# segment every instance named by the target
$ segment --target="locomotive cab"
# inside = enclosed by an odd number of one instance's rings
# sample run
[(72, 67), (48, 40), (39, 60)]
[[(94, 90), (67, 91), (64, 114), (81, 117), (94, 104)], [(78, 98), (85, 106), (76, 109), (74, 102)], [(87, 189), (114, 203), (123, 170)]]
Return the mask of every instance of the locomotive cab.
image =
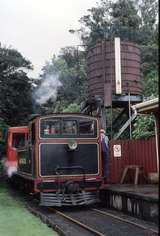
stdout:
[(35, 124), (38, 132), (37, 133), (35, 147), (35, 153), (37, 153), (37, 165), (36, 170), (38, 179), (36, 187), (40, 192), (41, 200), (41, 205), (78, 205), (88, 203), (88, 204), (97, 201), (97, 191), (100, 187), (102, 182), (101, 163), (99, 131), (98, 126), (99, 128), (98, 120), (92, 117), (80, 115), (57, 115), (59, 114), (50, 116), (38, 118)]

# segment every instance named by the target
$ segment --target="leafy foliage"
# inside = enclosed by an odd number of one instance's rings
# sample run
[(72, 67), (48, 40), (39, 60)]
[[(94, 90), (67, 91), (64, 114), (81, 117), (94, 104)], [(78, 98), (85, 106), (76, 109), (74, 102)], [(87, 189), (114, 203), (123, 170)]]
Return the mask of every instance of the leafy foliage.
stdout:
[(17, 50), (0, 46), (0, 117), (9, 125), (16, 125), (25, 124), (29, 113), (32, 112), (32, 108), (31, 85), (31, 80), (27, 76), (23, 69), (32, 69), (31, 63), (22, 56)]
[[(0, 119), (0, 159), (4, 154), (5, 149), (4, 151), (5, 148), (5, 142), (7, 131), (8, 125), (3, 121), (5, 120)], [(0, 163), (0, 168), (1, 166), (1, 161)]]
[(78, 111), (79, 109), (79, 104), (85, 99), (86, 95), (86, 71), (85, 56), (84, 52), (77, 49), (73, 47), (66, 47), (61, 50), (60, 55), (56, 58), (54, 55), (51, 61), (52, 62), (47, 62), (45, 66), (43, 68), (41, 76), (42, 80), (46, 78), (46, 76), (51, 75), (59, 74), (58, 75), (59, 81), (61, 82), (62, 86), (59, 87), (56, 102), (51, 100), (51, 99), (42, 107), (41, 108), (43, 112), (61, 112), (67, 109), (66, 111)]
[(68, 107), (63, 110), (63, 112), (73, 113), (72, 112), (74, 113), (75, 111), (75, 113), (78, 112), (76, 113), (80, 112), (80, 106), (79, 106), (75, 103), (71, 103)]
[(158, 57), (158, 25), (157, 21), (158, 11), (158, 4), (157, 0), (135, 0), (137, 1), (129, 0), (120, 0), (114, 1), (101, 0), (99, 6), (89, 9), (89, 14), (84, 16), (79, 20), (81, 24), (81, 28), (77, 30), (71, 30), (70, 32), (79, 34), (82, 41), (84, 45), (88, 47), (93, 46), (97, 41), (105, 39), (108, 40), (113, 40), (114, 37), (119, 37), (123, 40), (135, 42), (140, 46), (142, 54), (143, 72), (148, 73), (151, 67), (157, 69)]
[[(134, 123), (133, 138), (141, 138), (148, 137), (154, 135), (155, 131), (155, 118), (152, 116), (147, 115), (143, 116), (138, 116), (136, 119), (136, 123)], [(145, 76), (144, 81), (144, 93), (145, 97), (148, 97), (153, 98), (158, 97), (158, 71), (153, 70)]]
[(2, 145), (5, 141), (6, 135), (6, 131), (8, 127), (8, 126), (4, 121), (3, 119), (0, 119), (0, 143), (2, 143)]
[(154, 70), (151, 70), (144, 78), (144, 96), (147, 97), (158, 97), (159, 92), (158, 91), (158, 79), (159, 79), (158, 75), (158, 71)]
[(133, 138), (146, 138), (154, 135), (155, 133), (155, 125), (153, 116), (138, 116), (136, 119), (136, 123), (134, 124), (134, 128), (135, 128), (133, 132), (132, 131)]

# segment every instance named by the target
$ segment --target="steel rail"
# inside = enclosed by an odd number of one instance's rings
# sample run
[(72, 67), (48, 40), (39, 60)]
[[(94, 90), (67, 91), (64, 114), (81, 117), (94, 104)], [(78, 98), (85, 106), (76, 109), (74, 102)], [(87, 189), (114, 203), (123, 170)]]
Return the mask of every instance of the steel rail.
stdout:
[(69, 216), (65, 214), (60, 211), (57, 210), (53, 208), (48, 207), (47, 209), (48, 209), (53, 212), (54, 212), (59, 215), (69, 220), (74, 223), (75, 223), (83, 228), (87, 230), (95, 235), (100, 236), (107, 236), (103, 234), (84, 224), (79, 221), (76, 220)]
[(92, 208), (90, 209), (104, 215), (109, 216), (123, 222), (133, 225), (140, 228), (144, 230), (151, 231), (153, 233), (159, 234), (158, 230), (153, 229), (145, 227), (146, 226), (130, 221), (131, 220), (127, 220), (121, 217), (113, 215), (113, 214), (102, 211), (95, 208)]
[[(146, 231), (151, 231), (149, 232), (155, 233), (159, 235), (159, 231), (154, 229), (148, 228), (143, 225), (133, 222), (129, 220), (127, 220), (123, 218), (112, 214), (107, 212), (105, 212), (95, 208), (90, 208), (91, 210), (99, 213), (103, 215), (109, 216), (120, 221), (127, 223), (131, 225), (133, 225), (142, 229)], [(86, 229), (93, 233), (97, 233), (94, 235), (101, 236), (105, 236), (105, 235), (95, 230), (94, 230), (88, 226), (87, 226), (80, 222), (68, 216), (67, 216), (61, 212), (56, 210), (53, 208), (47, 207), (52, 211), (53, 211), (58, 214), (65, 217), (65, 218), (69, 218), (68, 219), (82, 227), (85, 226), (86, 226)]]

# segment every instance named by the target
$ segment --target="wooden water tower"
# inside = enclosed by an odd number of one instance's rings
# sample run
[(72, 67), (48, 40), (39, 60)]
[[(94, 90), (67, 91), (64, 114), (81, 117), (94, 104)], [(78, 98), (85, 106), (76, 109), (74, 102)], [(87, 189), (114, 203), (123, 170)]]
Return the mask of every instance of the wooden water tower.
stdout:
[[(115, 38), (114, 41), (100, 41), (94, 46), (88, 49), (87, 58), (88, 92), (88, 99), (83, 105), (84, 111), (89, 105), (94, 111), (95, 107), (93, 101), (100, 101), (101, 110), (106, 109), (111, 109), (118, 108), (120, 112), (114, 120), (112, 120), (111, 125), (113, 127), (115, 122), (117, 122), (124, 118), (120, 116), (126, 114), (129, 119), (131, 116), (131, 111), (130, 106), (137, 103), (141, 102), (143, 99), (142, 93), (143, 95), (143, 79), (141, 63), (140, 52), (138, 45), (132, 42), (120, 41), (120, 38)], [(106, 128), (104, 122), (103, 123), (104, 128)], [(103, 116), (103, 120), (106, 119)]]

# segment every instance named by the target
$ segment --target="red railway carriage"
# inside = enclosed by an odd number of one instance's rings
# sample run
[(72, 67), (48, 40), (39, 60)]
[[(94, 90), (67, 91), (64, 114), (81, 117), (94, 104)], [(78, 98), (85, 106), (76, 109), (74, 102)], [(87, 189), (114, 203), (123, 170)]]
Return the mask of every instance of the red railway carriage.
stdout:
[(22, 127), (12, 127), (8, 128), (7, 136), (6, 149), (6, 156), (5, 165), (7, 173), (9, 177), (12, 176), (13, 173), (17, 172), (17, 165), (18, 167), (17, 158), (17, 149), (27, 146), (28, 142), (28, 127), (24, 126)]
[(18, 168), (17, 172), (13, 177), (14, 181), (18, 182), (32, 191), (32, 192), (40, 194), (40, 204), (48, 206), (77, 205), (88, 204), (93, 203), (98, 201), (98, 197), (99, 189), (103, 186), (102, 169), (100, 136), (99, 121), (97, 118), (80, 114), (53, 114), (46, 116), (37, 116), (30, 121), (28, 129), (28, 145), (17, 149), (17, 154)]

